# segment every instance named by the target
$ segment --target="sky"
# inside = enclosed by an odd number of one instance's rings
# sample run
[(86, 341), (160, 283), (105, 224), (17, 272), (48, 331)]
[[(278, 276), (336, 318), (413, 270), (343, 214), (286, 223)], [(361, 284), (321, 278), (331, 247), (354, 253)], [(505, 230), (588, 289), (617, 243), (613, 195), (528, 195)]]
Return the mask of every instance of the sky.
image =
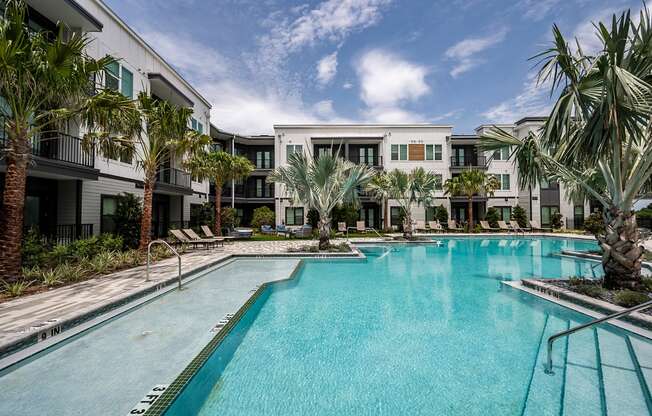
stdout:
[(544, 116), (551, 108), (550, 88), (537, 82), (537, 61), (528, 59), (550, 46), (553, 23), (570, 39), (576, 37), (586, 50), (595, 50), (599, 45), (592, 22), (605, 21), (613, 14), (629, 9), (638, 14), (643, 4), (637, 0), (342, 0), (305, 1), (301, 0), (104, 0), (108, 5), (166, 59), (212, 104), (211, 122), (223, 130), (243, 134), (271, 134), (274, 124), (305, 123), (428, 123), (452, 125), (455, 134), (471, 133), (481, 124), (512, 123), (525, 116)]

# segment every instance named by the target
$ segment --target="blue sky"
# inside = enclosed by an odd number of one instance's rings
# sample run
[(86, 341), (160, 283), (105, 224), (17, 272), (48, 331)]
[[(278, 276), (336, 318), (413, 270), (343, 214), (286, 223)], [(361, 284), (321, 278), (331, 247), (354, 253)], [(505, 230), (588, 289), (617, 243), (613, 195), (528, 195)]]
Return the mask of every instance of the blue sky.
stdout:
[(108, 5), (142, 36), (212, 103), (211, 122), (221, 128), (245, 134), (271, 133), (273, 124), (313, 122), (355, 122), (388, 123), (428, 122), (454, 125), (454, 133), (469, 133), (480, 124), (513, 122), (524, 116), (544, 115), (551, 105), (546, 87), (537, 86), (533, 64), (528, 58), (546, 48), (550, 41), (552, 24), (557, 23), (565, 34), (576, 36), (588, 50), (597, 46), (591, 21), (606, 20), (612, 13), (630, 8), (637, 13), (643, 4), (639, 1), (613, 0), (446, 0), (442, 1), (358, 0), (289, 1), (283, 0), (105, 0)]

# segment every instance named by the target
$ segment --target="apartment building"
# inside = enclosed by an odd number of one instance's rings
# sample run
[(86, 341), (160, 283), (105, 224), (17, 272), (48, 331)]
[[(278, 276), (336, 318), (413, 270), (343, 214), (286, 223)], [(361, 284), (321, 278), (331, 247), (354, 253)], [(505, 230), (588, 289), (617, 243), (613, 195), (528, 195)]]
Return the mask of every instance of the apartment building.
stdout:
[[(414, 220), (429, 220), (434, 219), (434, 206), (442, 205), (448, 209), (450, 217), (460, 221), (466, 221), (468, 201), (464, 196), (445, 196), (442, 185), (445, 181), (458, 175), (465, 169), (479, 169), (495, 176), (500, 181), (500, 188), (492, 195), (475, 195), (472, 201), (476, 220), (483, 217), (489, 207), (495, 207), (506, 221), (510, 218), (513, 209), (517, 204), (525, 209), (529, 218), (539, 221), (544, 226), (549, 226), (554, 212), (561, 212), (568, 228), (579, 227), (590, 212), (589, 202), (574, 203), (567, 201), (563, 188), (558, 184), (552, 182), (532, 189), (519, 189), (517, 170), (506, 149), (498, 152), (484, 152), (478, 148), (479, 137), (489, 125), (477, 127), (475, 134), (467, 135), (453, 134), (451, 125), (415, 124), (357, 124), (345, 125), (315, 124), (311, 125), (275, 125), (275, 159), (279, 165), (286, 164), (288, 155), (294, 152), (304, 152), (316, 157), (324, 152), (331, 152), (355, 163), (363, 163), (380, 170), (399, 169), (408, 172), (419, 166), (436, 174), (438, 184), (433, 207), (413, 207)], [(389, 201), (389, 212), (384, 212), (384, 207), (364, 194), (361, 201), (360, 218), (369, 227), (380, 228), (399, 225), (399, 208), (396, 201)], [(306, 207), (294, 204), (279, 184), (275, 186), (275, 204), (277, 220), (291, 226), (304, 223), (307, 213)], [(524, 137), (531, 131), (541, 126), (545, 119), (528, 117), (511, 124), (500, 126), (518, 137)]]
[[(229, 206), (235, 209), (241, 224), (250, 224), (253, 216), (253, 211), (258, 207), (266, 206), (273, 211), (275, 207), (275, 185), (266, 182), (267, 177), (275, 167), (274, 136), (268, 135), (262, 135), (248, 136), (231, 133), (221, 130), (212, 124), (210, 132), (214, 142), (219, 148), (231, 154), (246, 157), (253, 164), (255, 168), (251, 175), (245, 180), (233, 181), (224, 187), (221, 197), (223, 206)], [(210, 199), (214, 201), (214, 187), (210, 188)]]
[[(86, 152), (81, 147), (81, 138), (85, 133), (84, 128), (70, 122), (65, 131), (50, 132), (47, 138), (35, 138), (33, 146), (34, 163), (28, 171), (25, 223), (25, 227), (37, 227), (44, 234), (54, 237), (61, 242), (112, 231), (115, 226), (112, 217), (115, 211), (117, 193), (129, 192), (143, 197), (143, 175), (132, 154), (122, 154), (110, 159), (94, 151)], [(29, 0), (29, 25), (36, 30), (55, 30), (57, 22), (63, 22), (70, 31), (86, 33), (91, 38), (86, 52), (95, 59), (109, 55), (119, 60), (95, 81), (102, 86), (117, 90), (129, 97), (135, 97), (142, 91), (180, 106), (192, 107), (194, 111), (191, 127), (200, 132), (208, 131), (210, 123), (210, 103), (107, 6), (100, 0)], [(208, 201), (208, 182), (194, 182), (190, 174), (182, 170), (180, 160), (169, 158), (161, 166), (157, 174), (153, 205), (153, 232), (155, 236), (167, 236), (168, 227), (188, 222), (190, 218), (190, 205)], [(0, 173), (0, 186), (4, 181), (4, 173)], [(0, 172), (4, 171), (4, 163), (0, 160)]]

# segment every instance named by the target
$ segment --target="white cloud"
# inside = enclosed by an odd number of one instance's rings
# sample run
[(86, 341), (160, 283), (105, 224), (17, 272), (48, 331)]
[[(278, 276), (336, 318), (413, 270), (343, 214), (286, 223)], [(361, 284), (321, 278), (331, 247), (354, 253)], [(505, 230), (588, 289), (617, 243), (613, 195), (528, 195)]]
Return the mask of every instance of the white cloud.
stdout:
[(445, 121), (459, 117), (463, 110), (461, 109), (456, 109), (440, 115), (431, 118), (430, 120), (433, 122)]
[(396, 55), (382, 49), (375, 49), (367, 52), (359, 59), (356, 68), (361, 88), (360, 97), (367, 107), (364, 111), (365, 117), (374, 121), (383, 122), (412, 122), (423, 119), (422, 115), (415, 114), (401, 108), (402, 104), (417, 100), (431, 91), (425, 79), (429, 70), (423, 66), (409, 62)]
[(517, 5), (524, 10), (523, 16), (528, 19), (536, 21), (539, 21), (546, 17), (549, 13), (559, 6), (560, 0), (523, 0)]
[(484, 60), (476, 56), (480, 52), (503, 41), (507, 33), (507, 29), (503, 28), (498, 31), (488, 36), (484, 37), (467, 38), (457, 43), (446, 50), (445, 54), (446, 58), (455, 61), (455, 63), (449, 74), (455, 78), (463, 73), (468, 71), (482, 63)]
[(317, 66), (317, 77), (318, 83), (322, 86), (324, 86), (331, 82), (336, 75), (338, 62), (337, 59), (337, 50), (331, 54), (325, 56), (318, 61)]
[(318, 102), (313, 105), (313, 108), (316, 114), (322, 117), (326, 118), (330, 118), (335, 117), (335, 112), (333, 106), (333, 100), (324, 100)]
[(345, 82), (342, 86), (343, 89), (350, 89), (354, 87), (353, 83), (349, 82)]
[(490, 108), (481, 115), (492, 123), (512, 123), (525, 116), (538, 116), (547, 115), (550, 111), (553, 104), (549, 97), (550, 87), (550, 83), (537, 84), (537, 76), (536, 72), (530, 72), (522, 87), (521, 91), (516, 97), (502, 102)]

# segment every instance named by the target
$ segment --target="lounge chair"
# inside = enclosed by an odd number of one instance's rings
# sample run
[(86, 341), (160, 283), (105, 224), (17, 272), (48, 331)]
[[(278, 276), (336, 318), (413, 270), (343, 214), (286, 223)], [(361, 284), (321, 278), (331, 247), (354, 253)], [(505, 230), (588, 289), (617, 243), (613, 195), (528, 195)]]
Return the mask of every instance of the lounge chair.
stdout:
[(202, 238), (191, 229), (182, 229), (182, 232), (186, 234), (190, 239), (192, 241), (201, 241), (203, 240), (208, 241), (212, 241), (215, 245), (219, 244), (224, 245), (224, 238), (213, 236), (215, 237), (209, 238)]
[(277, 235), (282, 235), (286, 237), (289, 237), (291, 234), (291, 230), (288, 229), (285, 224), (280, 224), (276, 226), (276, 231)]
[(346, 222), (338, 222), (337, 227), (337, 231), (336, 235), (342, 235), (342, 236), (346, 234), (348, 235), (348, 230)]
[(312, 226), (308, 224), (304, 224), (303, 226), (293, 231), (292, 234), (295, 237), (303, 238), (312, 236), (312, 230), (313, 230)]
[(427, 231), (425, 221), (416, 220), (416, 231)]
[(276, 231), (272, 226), (268, 225), (262, 225), (260, 229), (261, 229), (261, 233), (266, 234), (274, 234)]
[(366, 233), (367, 229), (364, 221), (357, 221), (356, 223), (356, 227), (355, 227), (357, 232)]
[(509, 232), (513, 230), (509, 225), (507, 225), (505, 221), (500, 220), (498, 221), (497, 221), (499, 228), (502, 231)]
[(495, 228), (491, 227), (487, 220), (481, 220), (480, 223), (480, 225), (483, 231), (491, 232), (500, 230), (499, 228)]
[(181, 230), (175, 229), (168, 230), (180, 243), (184, 244), (188, 244), (193, 246), (196, 248), (199, 244), (203, 245), (207, 250), (210, 245), (215, 245), (215, 241), (207, 239), (192, 240), (184, 234)]
[(438, 232), (442, 232), (444, 231), (442, 226), (441, 225), (438, 221), (429, 221), (428, 224), (430, 230), (433, 231)]
[(525, 228), (520, 226), (517, 221), (513, 220), (510, 221), (510, 227), (511, 225), (512, 229), (516, 231), (526, 233), (524, 232), (529, 231), (532, 229), (528, 228)]
[[(219, 236), (215, 236), (211, 229), (207, 225), (203, 225), (200, 227), (205, 237), (210, 239), (212, 238), (216, 238)], [(225, 242), (232, 241), (234, 237), (228, 236), (222, 236), (218, 238), (223, 238)]]
[(464, 231), (464, 229), (458, 226), (457, 222), (455, 220), (451, 219), (452, 220), (448, 220), (448, 229), (449, 231), (462, 232)]
[(530, 227), (532, 231), (538, 231), (551, 232), (553, 231), (552, 228), (548, 228), (542, 227), (539, 225), (538, 221), (534, 220), (529, 220)]

